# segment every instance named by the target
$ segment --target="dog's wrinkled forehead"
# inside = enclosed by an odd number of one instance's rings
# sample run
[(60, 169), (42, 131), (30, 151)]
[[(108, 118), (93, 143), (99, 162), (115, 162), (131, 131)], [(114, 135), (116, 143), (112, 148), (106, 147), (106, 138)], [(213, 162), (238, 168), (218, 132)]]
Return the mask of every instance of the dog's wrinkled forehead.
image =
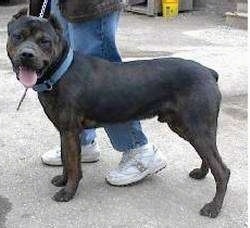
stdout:
[(39, 32), (43, 32), (52, 37), (57, 35), (55, 30), (48, 20), (46, 19), (41, 18), (32, 16), (26, 16), (22, 17), (17, 20), (11, 21), (8, 25), (8, 33), (9, 35), (18, 31), (24, 31), (29, 34), (34, 35)]

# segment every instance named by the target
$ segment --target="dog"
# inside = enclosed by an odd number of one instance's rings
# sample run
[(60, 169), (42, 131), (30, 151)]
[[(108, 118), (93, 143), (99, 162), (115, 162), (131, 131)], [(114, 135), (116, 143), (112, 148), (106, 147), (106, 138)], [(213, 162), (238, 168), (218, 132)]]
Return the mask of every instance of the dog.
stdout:
[[(8, 31), (7, 52), (18, 80), (27, 88), (36, 88), (39, 100), (46, 114), (60, 134), (63, 166), (63, 174), (53, 178), (52, 183), (62, 189), (53, 196), (54, 201), (67, 202), (73, 198), (82, 175), (80, 161), (80, 151), (79, 134), (83, 129), (100, 127), (106, 124), (122, 123), (131, 120), (139, 120), (151, 118), (157, 116), (159, 122), (168, 124), (173, 131), (192, 145), (202, 160), (200, 167), (193, 170), (189, 174), (192, 179), (204, 179), (210, 168), (216, 183), (216, 192), (212, 201), (206, 204), (200, 211), (201, 215), (215, 218), (220, 213), (230, 175), (230, 171), (220, 157), (216, 144), (217, 121), (221, 99), (221, 94), (217, 85), (218, 74), (213, 70), (193, 61), (176, 58), (168, 58), (120, 63), (114, 63), (99, 58), (84, 56), (77, 52), (73, 52), (63, 37), (61, 26), (53, 15), (48, 19), (44, 19), (28, 16), (26, 11), (22, 10), (14, 16), (8, 24)], [(60, 67), (68, 61), (66, 69), (55, 79), (55, 75)]]

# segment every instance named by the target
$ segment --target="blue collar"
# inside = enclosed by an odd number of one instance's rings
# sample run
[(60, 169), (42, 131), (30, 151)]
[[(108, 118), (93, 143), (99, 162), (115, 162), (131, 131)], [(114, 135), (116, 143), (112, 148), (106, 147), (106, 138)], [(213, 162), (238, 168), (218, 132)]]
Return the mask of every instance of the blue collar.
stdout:
[(73, 50), (70, 48), (68, 52), (67, 56), (64, 61), (60, 66), (49, 79), (45, 81), (40, 84), (33, 86), (33, 90), (37, 91), (35, 92), (40, 92), (49, 91), (53, 89), (53, 87), (61, 78), (67, 71), (71, 64), (73, 60)]

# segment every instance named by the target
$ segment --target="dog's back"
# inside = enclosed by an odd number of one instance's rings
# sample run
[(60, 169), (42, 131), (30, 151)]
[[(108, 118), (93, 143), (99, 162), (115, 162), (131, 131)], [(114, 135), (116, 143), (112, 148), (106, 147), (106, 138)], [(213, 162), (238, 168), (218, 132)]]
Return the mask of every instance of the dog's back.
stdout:
[[(83, 56), (76, 52), (73, 64), (62, 80), (59, 86), (59, 90), (64, 98), (68, 92), (78, 100), (76, 104), (82, 104), (82, 112), (86, 112), (101, 123), (122, 122), (132, 119), (150, 118), (161, 113), (165, 108), (174, 109), (185, 100), (191, 99), (193, 93), (200, 97), (199, 101), (203, 99), (205, 100), (209, 99), (205, 93), (208, 89), (213, 94), (217, 94), (218, 89), (216, 81), (211, 70), (193, 61), (176, 58), (170, 58), (149, 60), (137, 61), (122, 63), (114, 63), (94, 57)], [(210, 99), (218, 99), (214, 97)]]

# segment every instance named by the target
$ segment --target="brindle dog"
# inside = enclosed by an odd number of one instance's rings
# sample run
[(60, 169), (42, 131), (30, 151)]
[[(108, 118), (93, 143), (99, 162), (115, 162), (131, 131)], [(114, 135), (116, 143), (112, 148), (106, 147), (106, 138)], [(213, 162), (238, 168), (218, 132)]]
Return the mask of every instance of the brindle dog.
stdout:
[[(53, 178), (52, 182), (55, 186), (64, 187), (53, 196), (55, 201), (68, 201), (72, 199), (76, 191), (82, 175), (80, 161), (80, 151), (79, 134), (82, 129), (98, 127), (107, 124), (120, 123), (132, 120), (139, 120), (157, 116), (159, 122), (167, 123), (172, 130), (191, 144), (198, 153), (202, 161), (201, 166), (190, 172), (190, 177), (197, 179), (205, 178), (210, 168), (216, 183), (216, 193), (212, 201), (207, 204), (201, 209), (200, 214), (205, 216), (216, 217), (221, 209), (230, 175), (230, 171), (222, 161), (217, 149), (216, 142), (217, 119), (221, 100), (221, 95), (217, 84), (218, 76), (215, 71), (195, 62), (178, 58), (168, 58), (145, 61), (136, 61), (124, 63), (113, 63), (97, 58), (83, 55), (74, 51), (74, 60), (67, 71), (52, 90), (38, 93), (38, 97), (48, 117), (60, 133), (63, 167), (63, 174)], [(34, 83), (38, 84), (51, 77), (53, 73), (62, 63), (66, 57), (69, 49), (68, 45), (62, 36), (62, 31), (60, 26), (53, 16), (47, 20), (29, 16), (23, 11), (15, 15), (8, 25), (8, 37), (7, 50), (17, 76), (27, 88)], [(38, 76), (34, 82), (22, 79), (28, 75)]]

